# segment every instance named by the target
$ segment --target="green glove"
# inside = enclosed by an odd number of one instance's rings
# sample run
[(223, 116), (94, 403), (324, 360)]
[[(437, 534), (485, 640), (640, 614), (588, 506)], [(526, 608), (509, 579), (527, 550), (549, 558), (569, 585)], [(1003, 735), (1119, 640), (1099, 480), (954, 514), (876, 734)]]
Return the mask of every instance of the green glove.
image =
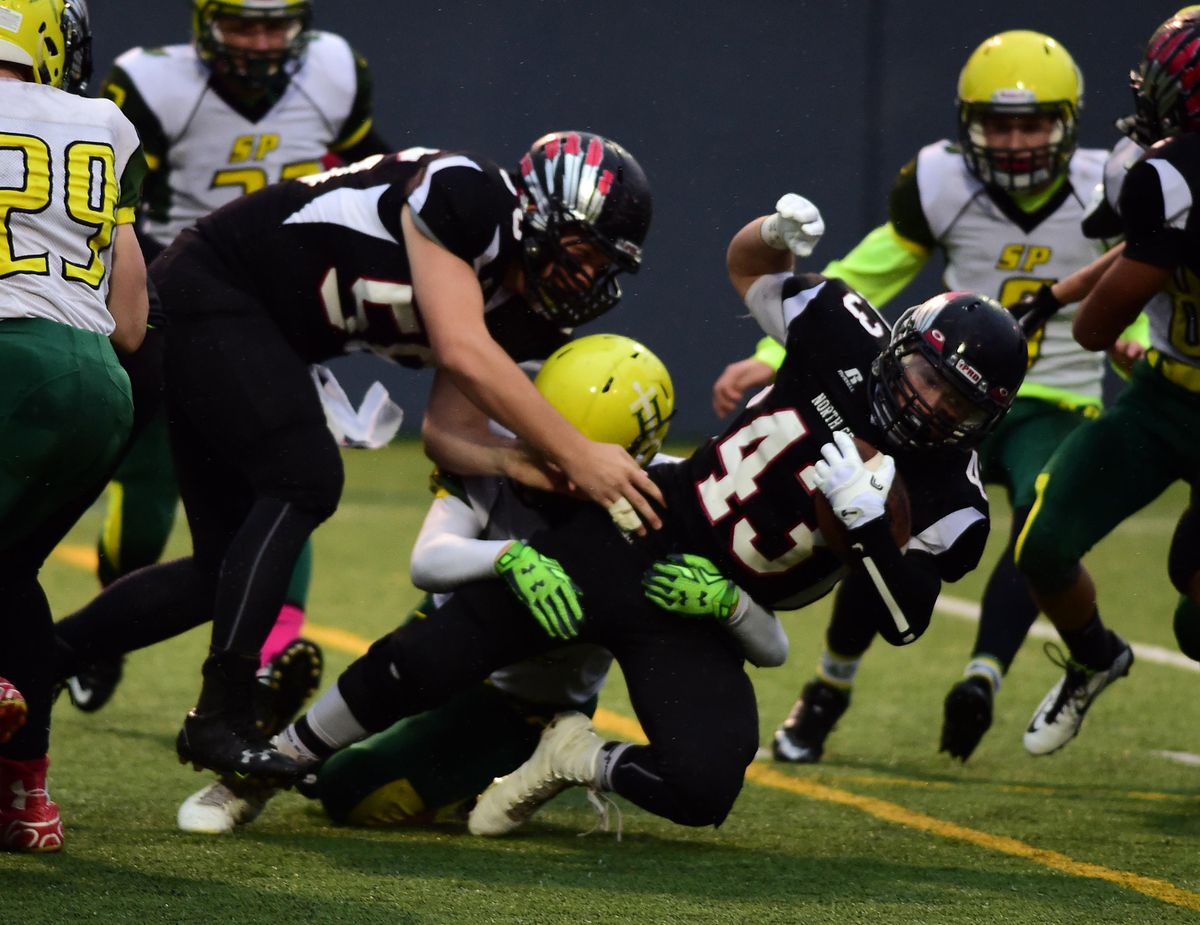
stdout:
[(580, 601), (582, 593), (555, 559), (545, 556), (521, 541), (515, 541), (498, 558), (495, 565), (496, 572), (505, 579), (512, 591), (530, 611), (550, 637), (564, 640), (576, 637), (585, 618)]
[(739, 591), (735, 583), (724, 577), (710, 560), (700, 556), (688, 554), (681, 555), (673, 554), (666, 559), (654, 563), (643, 576), (642, 583), (645, 596), (663, 609), (687, 616), (710, 616), (726, 621), (734, 611), (739, 601)]

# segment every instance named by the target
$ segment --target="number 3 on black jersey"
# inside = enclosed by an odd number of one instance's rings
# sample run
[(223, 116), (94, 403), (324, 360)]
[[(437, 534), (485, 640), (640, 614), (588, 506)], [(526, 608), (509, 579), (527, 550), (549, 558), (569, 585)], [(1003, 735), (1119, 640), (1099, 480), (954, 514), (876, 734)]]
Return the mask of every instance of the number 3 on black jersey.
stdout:
[[(65, 279), (84, 283), (94, 289), (99, 289), (106, 270), (100, 255), (112, 242), (118, 193), (114, 151), (108, 144), (75, 141), (65, 151), (65, 204), (67, 214), (72, 221), (93, 231), (86, 240), (91, 255), (86, 265), (62, 258), (60, 272)], [(49, 276), (49, 252), (17, 257), (10, 224), (13, 213), (37, 214), (47, 210), (54, 198), (50, 151), (46, 142), (36, 136), (0, 133), (0, 152), (15, 152), (23, 163), (18, 186), (0, 187), (0, 279), (20, 273)]]

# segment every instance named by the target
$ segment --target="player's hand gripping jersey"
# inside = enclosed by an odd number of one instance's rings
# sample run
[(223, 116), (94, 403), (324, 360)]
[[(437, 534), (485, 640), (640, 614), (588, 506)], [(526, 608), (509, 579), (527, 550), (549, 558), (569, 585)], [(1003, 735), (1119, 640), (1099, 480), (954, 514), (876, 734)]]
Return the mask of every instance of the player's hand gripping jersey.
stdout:
[(0, 187), (4, 187), (0, 251), (0, 318), (43, 318), (108, 336), (116, 325), (106, 306), (112, 262), (112, 243), (116, 225), (132, 223), (146, 167), (134, 128), (111, 103), (74, 96), (58, 88), (6, 79), (0, 87), (4, 132), (0, 137)]
[(246, 193), (253, 192), (275, 182), (317, 172), (326, 153), (351, 148), (371, 129), (370, 80), (366, 65), (338, 35), (315, 31), (307, 33), (303, 54), (289, 66), (294, 68), (280, 97), (268, 95), (253, 112), (222, 95), (210, 79), (211, 71), (198, 57), (194, 46), (182, 44), (150, 49), (136, 48), (119, 56), (101, 91), (117, 103), (137, 128), (145, 146), (151, 172), (146, 181), (144, 230), (164, 247), (200, 217)]
[[(432, 357), (419, 306), (413, 298), (412, 278), (401, 228), (401, 210), (407, 203), (420, 230), (475, 268), (483, 293), (489, 333), (518, 361), (546, 356), (566, 340), (560, 330), (500, 284), (520, 252), (518, 197), (510, 177), (493, 163), (469, 155), (417, 148), (394, 154), (373, 156), (355, 164), (273, 186), (244, 197), (199, 220), (156, 265), (156, 279), (171, 276), (175, 264), (186, 258), (207, 261), (211, 272), (226, 279), (233, 288), (253, 294), (273, 318), (293, 348), (309, 363), (354, 350), (369, 349), (411, 368), (427, 365)], [(217, 299), (173, 298), (165, 301), (170, 312), (217, 312), (228, 309)]]
[(959, 450), (913, 453), (892, 449), (870, 419), (871, 365), (889, 339), (889, 327), (875, 309), (841, 281), (814, 274), (782, 274), (760, 278), (745, 298), (767, 333), (784, 342), (788, 352), (772, 388), (749, 406), (721, 437), (711, 441), (678, 466), (651, 470), (667, 497), (666, 529), (673, 544), (712, 559), (726, 575), (768, 608), (795, 609), (825, 593), (845, 574), (843, 565), (817, 535), (814, 466), (834, 431), (846, 430), (893, 456), (910, 495), (913, 534), (905, 558), (911, 563), (922, 556), (940, 580), (955, 580), (978, 565), (988, 533), (988, 503), (978, 475), (976, 453)]

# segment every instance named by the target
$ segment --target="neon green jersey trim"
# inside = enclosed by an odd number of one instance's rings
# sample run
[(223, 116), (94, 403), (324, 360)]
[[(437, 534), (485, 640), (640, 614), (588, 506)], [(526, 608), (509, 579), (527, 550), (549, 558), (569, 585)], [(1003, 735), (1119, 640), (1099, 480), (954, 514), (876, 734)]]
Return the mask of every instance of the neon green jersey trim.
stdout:
[(931, 252), (923, 246), (904, 237), (898, 233), (892, 223), (888, 222), (872, 231), (843, 258), (831, 262), (821, 271), (823, 275), (842, 279), (877, 308), (883, 306), (911, 282), (929, 259)]

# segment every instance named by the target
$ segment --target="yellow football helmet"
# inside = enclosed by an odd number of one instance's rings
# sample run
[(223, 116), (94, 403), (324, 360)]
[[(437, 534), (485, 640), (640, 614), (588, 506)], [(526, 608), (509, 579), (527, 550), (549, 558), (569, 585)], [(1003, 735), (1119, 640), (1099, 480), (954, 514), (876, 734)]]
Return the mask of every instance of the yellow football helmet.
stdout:
[[(306, 42), (305, 34), (311, 25), (313, 8), (311, 0), (191, 0), (193, 41), (200, 59), (215, 73), (233, 78), (240, 84), (252, 90), (264, 89), (290, 66), (297, 64), (302, 57)], [(286, 45), (277, 49), (246, 49), (234, 47), (221, 32), (219, 19), (232, 18), (245, 21), (274, 21), (288, 23)]]
[(59, 87), (63, 86), (66, 55), (66, 44), (62, 25), (64, 6), (63, 0), (0, 0), (0, 61), (31, 67), (34, 82)]
[(658, 357), (642, 344), (627, 337), (611, 334), (598, 334), (575, 339), (549, 356), (533, 382), (543, 396), (569, 421), (591, 440), (622, 445), (644, 467), (662, 447), (674, 409), (674, 389), (667, 369)]
[[(1019, 30), (1000, 33), (987, 39), (972, 53), (961, 72), (957, 92), (959, 135), (968, 168), (984, 183), (1009, 191), (1038, 189), (1064, 173), (1077, 144), (1077, 120), (1083, 92), (1083, 77), (1069, 52), (1053, 38), (1038, 32)], [(1053, 115), (1054, 123), (1047, 145), (1020, 149), (991, 147), (987, 143), (983, 125), (985, 116), (1030, 115)]]

